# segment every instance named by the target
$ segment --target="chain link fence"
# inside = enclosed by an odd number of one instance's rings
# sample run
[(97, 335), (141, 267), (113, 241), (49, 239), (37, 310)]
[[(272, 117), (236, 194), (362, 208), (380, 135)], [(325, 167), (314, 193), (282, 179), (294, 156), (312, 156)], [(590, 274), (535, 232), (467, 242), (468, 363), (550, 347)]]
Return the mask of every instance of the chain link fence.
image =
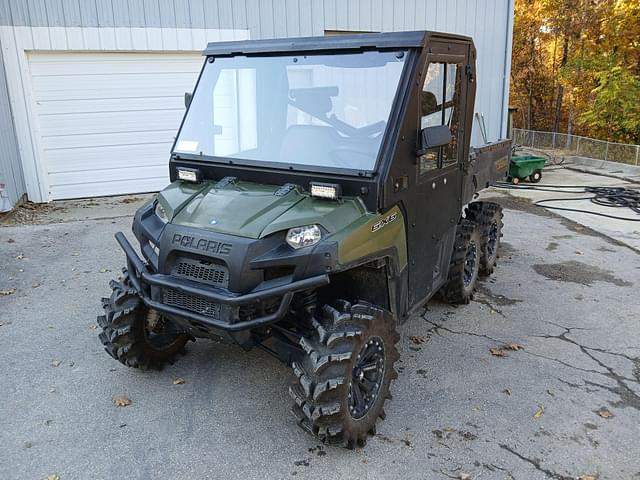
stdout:
[(546, 150), (551, 150), (557, 155), (573, 155), (639, 166), (640, 154), (640, 145), (623, 144), (593, 139), (576, 135), (519, 129), (513, 128), (513, 140), (514, 144), (535, 149)]

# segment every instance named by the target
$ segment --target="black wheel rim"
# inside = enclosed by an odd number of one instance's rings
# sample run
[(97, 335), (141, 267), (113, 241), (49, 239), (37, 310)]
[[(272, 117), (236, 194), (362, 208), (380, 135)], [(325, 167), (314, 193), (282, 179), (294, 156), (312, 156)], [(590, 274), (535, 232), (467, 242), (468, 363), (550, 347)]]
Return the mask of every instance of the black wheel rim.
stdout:
[(464, 271), (463, 279), (465, 288), (469, 286), (473, 280), (475, 275), (476, 268), (477, 262), (477, 246), (475, 241), (471, 241), (467, 250), (465, 258)]
[(167, 321), (164, 316), (150, 309), (145, 318), (145, 338), (148, 344), (157, 350), (161, 350), (170, 347), (175, 340), (177, 335), (176, 329), (172, 322)]
[(357, 357), (352, 370), (352, 376), (348, 391), (349, 412), (352, 418), (357, 419), (361, 418), (366, 415), (376, 401), (384, 378), (385, 371), (385, 350), (383, 341), (378, 337), (373, 337), (365, 343)]
[(495, 220), (490, 226), (488, 234), (487, 245), (487, 251), (489, 258), (494, 258), (497, 251), (498, 235), (498, 226)]

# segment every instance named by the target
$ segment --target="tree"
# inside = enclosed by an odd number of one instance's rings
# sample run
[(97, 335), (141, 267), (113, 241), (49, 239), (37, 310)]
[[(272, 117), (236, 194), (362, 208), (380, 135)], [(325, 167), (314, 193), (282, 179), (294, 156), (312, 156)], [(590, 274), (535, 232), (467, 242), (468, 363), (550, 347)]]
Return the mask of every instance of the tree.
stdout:
[(514, 124), (519, 127), (538, 130), (573, 131), (584, 135), (619, 141), (640, 143), (640, 39), (640, 2), (636, 0), (516, 0), (513, 47), (511, 102), (520, 112), (514, 119)]

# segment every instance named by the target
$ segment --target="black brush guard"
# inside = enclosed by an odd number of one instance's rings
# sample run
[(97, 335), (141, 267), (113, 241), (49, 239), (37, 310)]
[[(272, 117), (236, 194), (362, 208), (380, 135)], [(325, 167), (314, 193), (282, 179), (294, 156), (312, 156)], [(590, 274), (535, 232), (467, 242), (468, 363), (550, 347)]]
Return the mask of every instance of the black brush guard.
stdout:
[[(329, 277), (325, 274), (311, 277), (270, 288), (265, 288), (244, 294), (233, 294), (214, 288), (204, 288), (193, 282), (177, 278), (173, 276), (151, 272), (148, 267), (140, 258), (122, 232), (119, 232), (114, 236), (126, 255), (129, 277), (134, 288), (148, 307), (164, 314), (184, 318), (188, 320), (211, 328), (215, 328), (230, 332), (236, 332), (250, 329), (281, 320), (287, 312), (295, 292), (329, 284)], [(282, 297), (278, 307), (275, 312), (247, 320), (238, 320), (231, 318), (229, 320), (217, 319), (191, 311), (178, 308), (153, 300), (150, 293), (150, 286), (174, 290), (183, 294), (190, 295), (231, 307), (238, 307), (255, 303), (276, 297)]]

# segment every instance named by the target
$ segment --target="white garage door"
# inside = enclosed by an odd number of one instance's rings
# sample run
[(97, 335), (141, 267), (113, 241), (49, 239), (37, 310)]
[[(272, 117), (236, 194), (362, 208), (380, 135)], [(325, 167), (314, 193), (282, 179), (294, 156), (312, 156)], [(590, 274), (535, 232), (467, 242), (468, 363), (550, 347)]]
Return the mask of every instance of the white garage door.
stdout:
[(51, 199), (74, 198), (155, 191), (168, 184), (168, 164), (170, 148), (184, 112), (184, 91), (192, 91), (204, 59), (197, 53), (43, 53), (30, 53), (29, 58), (39, 131), (40, 144), (45, 169), (47, 173)]

